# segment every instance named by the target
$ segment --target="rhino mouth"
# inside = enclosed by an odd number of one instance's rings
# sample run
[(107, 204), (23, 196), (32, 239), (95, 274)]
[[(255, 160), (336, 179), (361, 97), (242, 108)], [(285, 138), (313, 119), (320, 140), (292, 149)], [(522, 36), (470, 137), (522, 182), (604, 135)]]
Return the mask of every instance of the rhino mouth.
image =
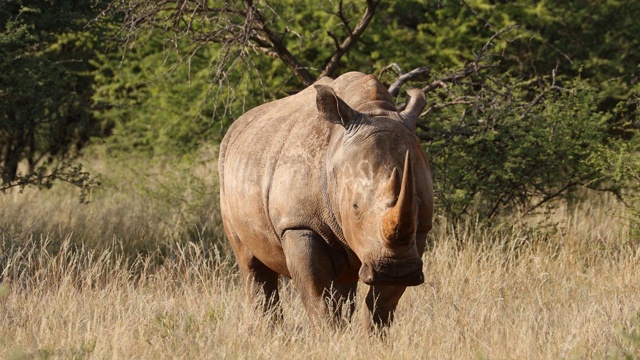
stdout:
[(373, 265), (363, 263), (359, 271), (359, 279), (368, 285), (386, 285), (409, 286), (416, 286), (424, 283), (424, 276), (422, 272), (422, 260), (418, 258), (416, 259), (405, 259), (401, 260), (391, 259), (386, 259), (374, 262)]

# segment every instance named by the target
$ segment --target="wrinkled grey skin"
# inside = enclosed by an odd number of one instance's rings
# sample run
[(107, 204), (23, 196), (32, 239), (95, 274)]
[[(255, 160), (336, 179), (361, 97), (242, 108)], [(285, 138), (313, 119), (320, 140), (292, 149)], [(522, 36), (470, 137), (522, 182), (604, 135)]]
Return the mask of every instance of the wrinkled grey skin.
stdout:
[(432, 225), (433, 196), (429, 165), (415, 134), (415, 120), (425, 106), (424, 95), (418, 90), (410, 90), (406, 110), (398, 113), (388, 92), (374, 76), (351, 72), (336, 79), (324, 78), (297, 94), (250, 110), (232, 124), (221, 144), (219, 164), (222, 217), (225, 231), (247, 283), (249, 291), (269, 313), (281, 316), (277, 283), (279, 275), (292, 278), (312, 319), (328, 319), (339, 323), (345, 313), (349, 318), (354, 310), (355, 291), (359, 279), (370, 286), (363, 307), (362, 321), (368, 328), (383, 327), (391, 323), (396, 306), (406, 287), (424, 282), (421, 257), (424, 251), (427, 234)]

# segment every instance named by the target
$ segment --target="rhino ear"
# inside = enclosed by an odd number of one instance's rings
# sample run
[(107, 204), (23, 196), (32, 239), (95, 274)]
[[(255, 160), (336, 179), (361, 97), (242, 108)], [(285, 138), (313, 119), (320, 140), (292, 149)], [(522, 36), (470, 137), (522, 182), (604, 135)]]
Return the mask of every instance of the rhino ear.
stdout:
[(316, 101), (318, 111), (321, 117), (333, 123), (339, 124), (348, 129), (351, 125), (355, 123), (360, 116), (360, 113), (353, 109), (337, 96), (334, 90), (330, 86), (318, 84), (314, 86), (317, 92)]
[(407, 104), (405, 108), (400, 114), (402, 119), (410, 128), (415, 129), (415, 124), (417, 119), (420, 115), (426, 104), (426, 98), (422, 90), (414, 88), (407, 89)]

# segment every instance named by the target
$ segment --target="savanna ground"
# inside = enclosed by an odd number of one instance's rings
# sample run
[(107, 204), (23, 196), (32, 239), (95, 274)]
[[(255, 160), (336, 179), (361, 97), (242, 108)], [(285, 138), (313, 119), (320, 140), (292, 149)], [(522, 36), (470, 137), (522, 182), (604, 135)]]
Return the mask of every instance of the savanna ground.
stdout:
[(623, 207), (612, 198), (591, 195), (586, 203), (562, 204), (552, 212), (523, 222), (516, 216), (490, 228), (470, 222), (454, 225), (439, 216), (431, 236), (433, 247), (424, 255), (426, 284), (409, 289), (401, 300), (394, 325), (384, 340), (362, 332), (357, 321), (338, 331), (310, 326), (293, 283), (282, 281), (285, 322), (275, 327), (269, 326), (246, 300), (239, 275), (222, 236), (217, 209), (215, 152), (205, 150), (188, 166), (154, 163), (151, 170), (140, 171), (138, 166), (123, 166), (118, 159), (93, 164), (94, 169), (103, 173), (103, 188), (90, 195), (90, 204), (78, 204), (77, 194), (61, 186), (47, 192), (8, 193), (0, 197), (0, 359), (57, 358), (139, 358), (148, 359), (185, 358), (422, 359), (455, 359), (640, 358), (640, 241), (633, 236)]

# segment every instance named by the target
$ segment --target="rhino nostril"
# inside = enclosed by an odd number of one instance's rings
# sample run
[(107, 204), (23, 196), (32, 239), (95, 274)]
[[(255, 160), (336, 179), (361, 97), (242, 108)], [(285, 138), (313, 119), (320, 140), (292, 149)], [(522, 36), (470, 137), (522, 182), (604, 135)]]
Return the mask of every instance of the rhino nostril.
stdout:
[(363, 263), (359, 271), (359, 276), (360, 280), (367, 284), (372, 284), (374, 281), (374, 272), (372, 267), (365, 263)]

